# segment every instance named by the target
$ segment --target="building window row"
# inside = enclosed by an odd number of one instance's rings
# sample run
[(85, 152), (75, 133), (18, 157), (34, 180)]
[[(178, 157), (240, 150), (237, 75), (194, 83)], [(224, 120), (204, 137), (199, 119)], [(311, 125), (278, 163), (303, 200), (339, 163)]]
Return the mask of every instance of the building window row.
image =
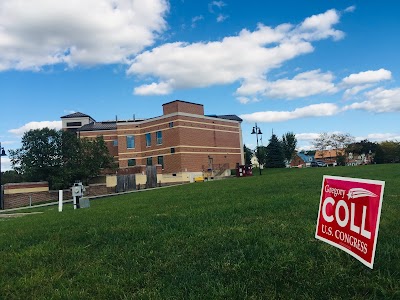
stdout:
[(128, 135), (130, 136), (126, 136), (126, 143), (127, 149), (131, 149), (135, 148), (135, 139), (133, 135)]
[[(164, 157), (162, 156), (158, 156), (157, 159), (157, 164), (161, 165), (163, 170), (164, 168)], [(128, 167), (131, 167), (136, 166), (136, 159), (128, 159)], [(148, 166), (152, 166), (153, 164), (153, 159), (152, 157), (148, 157), (146, 160), (146, 165)]]
[[(126, 145), (127, 149), (134, 149), (135, 147), (135, 138), (133, 135), (130, 135), (126, 136)], [(157, 131), (156, 134), (156, 143), (157, 145), (161, 145), (163, 142), (163, 140), (162, 131)], [(146, 143), (146, 147), (150, 147), (152, 143), (151, 133), (146, 133), (145, 136)], [(118, 140), (114, 141), (114, 146), (117, 146), (118, 144)]]

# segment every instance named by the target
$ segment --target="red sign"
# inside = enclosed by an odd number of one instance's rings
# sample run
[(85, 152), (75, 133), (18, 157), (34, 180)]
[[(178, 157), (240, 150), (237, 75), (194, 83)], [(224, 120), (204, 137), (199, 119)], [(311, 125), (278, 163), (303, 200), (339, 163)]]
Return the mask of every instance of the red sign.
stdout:
[(381, 211), (385, 181), (380, 181), (329, 176), (324, 176), (323, 180), (316, 232), (315, 237), (350, 254), (364, 264), (372, 269), (373, 267)]

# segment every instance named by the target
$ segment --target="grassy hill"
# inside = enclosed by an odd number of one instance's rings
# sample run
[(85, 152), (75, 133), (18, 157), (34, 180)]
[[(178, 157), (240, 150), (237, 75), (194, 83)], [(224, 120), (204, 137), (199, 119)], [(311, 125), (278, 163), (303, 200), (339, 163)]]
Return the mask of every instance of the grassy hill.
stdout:
[[(129, 194), (91, 201), (91, 209), (73, 210), (70, 204), (63, 213), (58, 213), (57, 207), (43, 208), (42, 213), (19, 218), (0, 218), (0, 299), (7, 299), (146, 299), (150, 298), (187, 299), (275, 299), (400, 299), (400, 165), (373, 165), (375, 166), (264, 170), (262, 176), (258, 176), (192, 184)], [(314, 238), (322, 178), (323, 174), (382, 180), (386, 183), (374, 270), (370, 270), (349, 255)]]

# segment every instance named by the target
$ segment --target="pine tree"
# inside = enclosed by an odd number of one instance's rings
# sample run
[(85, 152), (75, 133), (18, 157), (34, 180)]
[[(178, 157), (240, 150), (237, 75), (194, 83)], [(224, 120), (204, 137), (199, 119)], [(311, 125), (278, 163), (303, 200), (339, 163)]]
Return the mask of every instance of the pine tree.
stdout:
[(285, 166), (284, 157), (281, 145), (281, 143), (275, 134), (272, 134), (272, 135), (269, 141), (269, 145), (266, 148), (266, 167), (269, 168), (284, 168)]

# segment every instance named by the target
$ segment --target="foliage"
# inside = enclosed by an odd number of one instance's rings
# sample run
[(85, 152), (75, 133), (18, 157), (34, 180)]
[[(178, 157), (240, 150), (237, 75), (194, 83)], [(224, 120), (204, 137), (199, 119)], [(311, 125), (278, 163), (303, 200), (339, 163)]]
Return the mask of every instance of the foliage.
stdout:
[(321, 151), (325, 150), (329, 145), (330, 147), (330, 136), (325, 132), (321, 133), (320, 133), (318, 137), (312, 142), (313, 146), (318, 150)]
[[(0, 266), (0, 294), (2, 299), (301, 299), (398, 299), (400, 288), (400, 240), (397, 235), (400, 224), (400, 169), (395, 165), (373, 165), (356, 168), (271, 169), (268, 175), (213, 181), (152, 190), (93, 200), (89, 209), (72, 210), (72, 204), (65, 205), (62, 213), (58, 212), (57, 206), (41, 208), (42, 214), (0, 219), (0, 249), (4, 249)], [(322, 176), (327, 173), (338, 176), (379, 179), (386, 182), (374, 267), (372, 271), (346, 253), (314, 238), (321, 188)]]
[(285, 167), (284, 156), (281, 146), (280, 142), (275, 134), (272, 134), (271, 138), (270, 138), (268, 146), (266, 148), (266, 161), (265, 166), (268, 168), (283, 168)]
[(4, 172), (2, 172), (1, 177), (1, 185), (8, 183), (16, 183), (23, 182), (24, 180), (23, 176), (14, 170), (8, 170)]
[(349, 144), (346, 150), (347, 153), (353, 152), (352, 153), (362, 154), (375, 153), (378, 146), (378, 144), (370, 141), (366, 139), (359, 142), (356, 142)]
[(25, 133), (22, 138), (22, 147), (18, 149), (8, 151), (13, 169), (24, 176), (25, 180), (30, 181), (48, 181), (50, 186), (53, 186), (54, 179), (61, 176), (62, 157), (61, 148), (62, 132), (53, 129), (45, 128), (32, 130)]
[(256, 154), (259, 165), (260, 166), (265, 166), (266, 164), (266, 147), (263, 146), (259, 146), (256, 150)]
[(103, 138), (99, 137), (94, 140), (79, 140), (74, 133), (46, 128), (27, 131), (22, 138), (22, 148), (9, 151), (11, 161), (13, 169), (24, 176), (24, 179), (28, 181), (48, 181), (50, 188), (54, 189), (67, 188), (76, 180), (85, 180), (98, 175), (101, 168), (110, 167), (112, 163), (112, 158), (109, 153)]
[(288, 163), (289, 163), (295, 154), (295, 150), (297, 145), (297, 140), (295, 134), (292, 132), (286, 132), (282, 137), (282, 142), (281, 142), (283, 154), (284, 154), (284, 157)]
[(400, 162), (400, 143), (396, 141), (384, 141), (379, 144), (380, 147), (383, 152), (383, 163), (396, 163)]
[(245, 159), (245, 165), (251, 165), (252, 163), (251, 164), (251, 159), (253, 155), (253, 151), (245, 145), (243, 147)]

